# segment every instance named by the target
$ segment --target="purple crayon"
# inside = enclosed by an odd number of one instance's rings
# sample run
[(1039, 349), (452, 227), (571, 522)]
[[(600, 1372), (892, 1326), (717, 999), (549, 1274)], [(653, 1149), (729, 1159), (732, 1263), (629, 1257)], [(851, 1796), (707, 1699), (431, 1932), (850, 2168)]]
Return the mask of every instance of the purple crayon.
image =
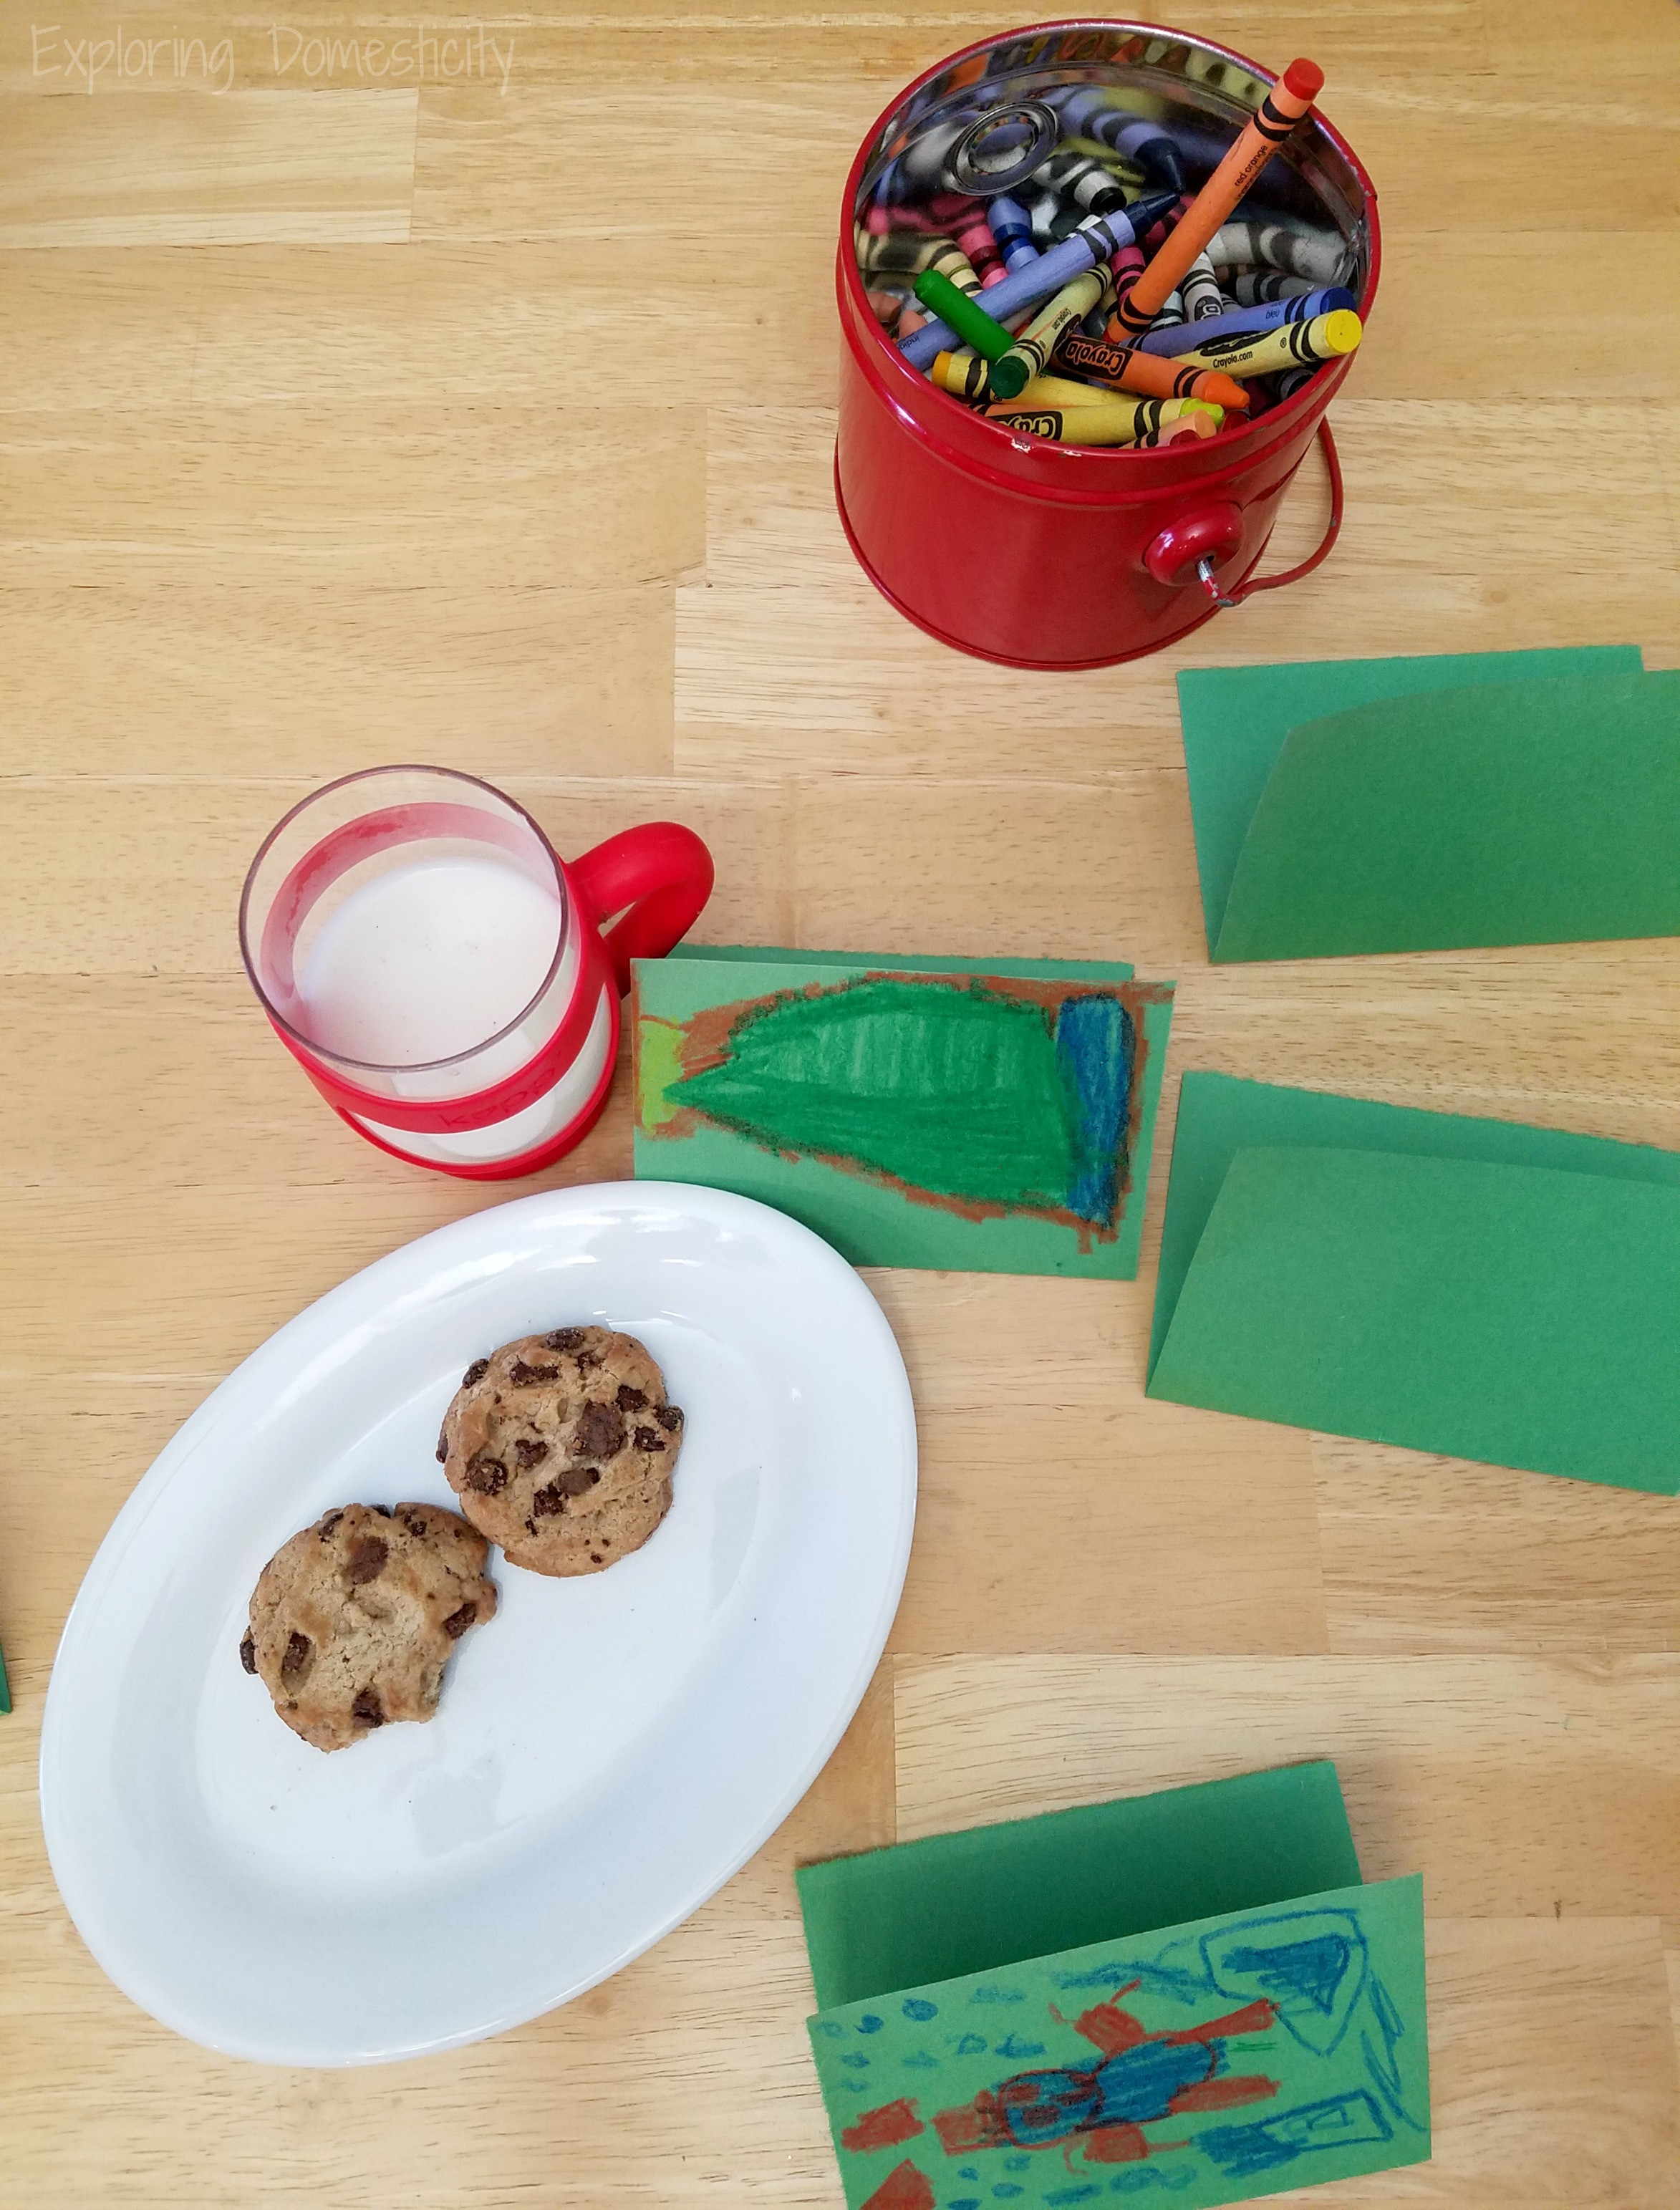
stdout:
[(988, 202), (987, 220), (1008, 274), (1038, 260), (1038, 249), (1032, 240), (1030, 220), (1026, 210), (1010, 196), (998, 196)]
[(1238, 335), (1258, 336), (1291, 323), (1309, 321), (1320, 315), (1356, 306), (1354, 294), (1339, 287), (1320, 288), (1302, 297), (1279, 299), (1243, 308), (1201, 321), (1153, 329), (1135, 341), (1140, 351), (1174, 356), (1189, 353), (1216, 339)]
[[(1030, 264), (1023, 264), (987, 293), (987, 311), (997, 320), (1048, 299), (1095, 265), (1134, 241), (1139, 231), (1149, 229), (1178, 200), (1175, 194), (1163, 194), (1136, 202), (1130, 208), (1090, 220), (1073, 235)], [(899, 343), (902, 354), (909, 365), (924, 371), (940, 351), (957, 351), (960, 341), (946, 324), (935, 319)], [(1213, 325), (1206, 323), (1198, 328), (1205, 335)]]

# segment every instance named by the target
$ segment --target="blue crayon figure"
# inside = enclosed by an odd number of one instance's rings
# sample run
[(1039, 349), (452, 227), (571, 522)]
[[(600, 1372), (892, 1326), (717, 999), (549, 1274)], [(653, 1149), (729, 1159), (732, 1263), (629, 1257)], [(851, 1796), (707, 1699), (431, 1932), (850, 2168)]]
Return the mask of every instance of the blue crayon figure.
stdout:
[[(1072, 236), (1029, 264), (1024, 263), (986, 293), (986, 310), (1000, 323), (1018, 310), (1039, 304), (1149, 230), (1176, 202), (1176, 196), (1162, 194), (1104, 217), (1090, 219)], [(899, 343), (902, 355), (913, 367), (925, 371), (940, 351), (958, 351), (961, 341), (949, 326), (936, 318)]]
[(997, 196), (987, 202), (986, 220), (1009, 274), (1039, 259), (1039, 251), (1033, 240), (1030, 219), (1025, 208), (1008, 196)]
[(1355, 306), (1354, 294), (1340, 287), (1323, 287), (1296, 298), (1282, 299), (1241, 308), (1201, 321), (1166, 328), (1162, 321), (1136, 341), (1139, 350), (1173, 356), (1192, 351), (1212, 341), (1236, 336), (1255, 337), (1293, 323), (1311, 321), (1319, 316)]

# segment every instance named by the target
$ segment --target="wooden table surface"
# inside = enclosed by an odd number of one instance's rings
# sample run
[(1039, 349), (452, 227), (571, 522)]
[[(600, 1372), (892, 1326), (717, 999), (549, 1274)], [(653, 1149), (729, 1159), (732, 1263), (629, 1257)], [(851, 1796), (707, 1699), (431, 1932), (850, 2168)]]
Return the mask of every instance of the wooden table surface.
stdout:
[[(1350, 501), (1342, 546), (1323, 571), (1139, 666), (1051, 680), (991, 669), (931, 643), (879, 600), (847, 554), (830, 495), (837, 341), (830, 276), (840, 181), (867, 124), (920, 68), (1015, 15), (617, 6), (496, 18), (301, 0), (276, 19), (217, 0), (15, 1), (0, 19), (0, 580), (3, 608), (4, 1399), (0, 1618), (17, 1707), (0, 1725), (0, 2198), (27, 2207), (831, 2205), (842, 2199), (801, 2024), (810, 2001), (790, 1868), (805, 1857), (1311, 1756), (1337, 1760), (1368, 1877), (1422, 1870), (1429, 1911), (1436, 2148), (1432, 2164), (1314, 2197), (1336, 2205), (1671, 2205), (1680, 2199), (1680, 1514), (1672, 1502), (1145, 1403), (1140, 1383), (1169, 1156), (1157, 1149), (1140, 1278), (1127, 1285), (897, 1272), (871, 1276), (911, 1368), (924, 1454), (916, 1551), (887, 1657), (832, 1765), (758, 1858), (656, 1950), (572, 2007), (479, 2048), (376, 2072), (281, 2072), (215, 2058), (157, 2026), (106, 1984), (64, 1916), (41, 1847), (33, 1766), (51, 1652), (77, 1583), (122, 1500), (188, 1411), (275, 1326), (382, 1253), (502, 1196), (386, 1161), (333, 1120), (268, 1032), (238, 965), (239, 880), (263, 831), (312, 784), (390, 758), (452, 763), (507, 786), (569, 853), (650, 814), (692, 822), (719, 861), (702, 939), (1124, 958), (1180, 982), (1162, 1129), (1187, 1066), (1680, 1145), (1680, 945), (1663, 942), (1209, 970), (1205, 954), (1172, 676), (1184, 664), (1625, 641), (1680, 663), (1675, 9), (1665, 0), (1399, 0), (1391, 8), (1228, 0), (1192, 21), (1275, 66), (1305, 46), (1328, 70), (1324, 105), (1379, 182), (1388, 254), (1372, 334), (1334, 410)], [(624, 1070), (601, 1125), (547, 1184), (628, 1173)], [(1324, 492), (1309, 462), (1273, 543), (1274, 566), (1314, 541)]]

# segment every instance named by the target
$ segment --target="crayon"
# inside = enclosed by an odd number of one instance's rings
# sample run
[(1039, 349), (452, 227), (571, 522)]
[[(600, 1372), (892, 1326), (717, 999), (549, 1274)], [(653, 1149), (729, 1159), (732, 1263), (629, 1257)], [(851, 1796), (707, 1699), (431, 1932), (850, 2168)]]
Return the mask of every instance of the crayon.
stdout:
[(1013, 342), (1011, 333), (1001, 327), (981, 305), (931, 268), (916, 277), (916, 297), (931, 313), (942, 318), (967, 346), (989, 362), (1011, 353)]
[(1235, 412), (1248, 408), (1251, 397), (1244, 386), (1221, 372), (1193, 368), (1130, 347), (1119, 347), (1070, 332), (1057, 348), (1056, 360), (1110, 388), (1148, 396), (1187, 396), (1201, 398)]
[(991, 389), (999, 400), (1012, 399), (1033, 378), (1041, 375), (1061, 338), (1081, 320), (1102, 295), (1108, 272), (1091, 270), (1079, 277), (1052, 299), (992, 365)]
[(1321, 315), (1354, 307), (1354, 294), (1339, 287), (1323, 287), (1301, 297), (1263, 303), (1253, 307), (1236, 309), (1199, 324), (1186, 324), (1175, 328), (1162, 324), (1133, 341), (1145, 351), (1176, 356), (1211, 341), (1232, 337), (1254, 338), (1292, 323), (1310, 321)]
[(1229, 271), (1222, 287), (1240, 308), (1283, 299), (1304, 297), (1316, 287), (1309, 279), (1266, 270)]
[(1180, 290), (1187, 319), (1191, 323), (1204, 322), (1227, 311), (1228, 304), (1216, 278), (1211, 262), (1205, 252), (1198, 255), (1186, 273)]
[(1008, 274), (1039, 258), (1038, 249), (1032, 240), (1030, 219), (1024, 208), (1011, 197), (1000, 195), (991, 199), (987, 207), (987, 222)]
[(1216, 430), (1224, 425), (1224, 409), (1218, 404), (1197, 399), (1157, 399), (1115, 395), (1065, 377), (1045, 373), (1031, 380), (1012, 401), (996, 402), (1005, 411), (1036, 407), (1069, 409), (1085, 405), (1109, 413), (1118, 408), (1130, 410), (1136, 420), (1151, 424), (1174, 420), (1190, 414), (1208, 419)]
[(1200, 402), (1146, 399), (1133, 401), (1109, 397), (1057, 379), (1042, 379), (1088, 403), (1070, 403), (1055, 393), (1046, 396), (1056, 403), (1023, 404), (1020, 401), (988, 408), (988, 418), (1011, 430), (1023, 430), (1050, 439), (1090, 445), (1130, 445), (1146, 434), (1200, 407)]
[(1359, 316), (1351, 310), (1339, 310), (1307, 322), (1295, 322), (1254, 337), (1236, 335), (1200, 342), (1194, 351), (1176, 357), (1183, 363), (1235, 376), (1266, 376), (1302, 364), (1318, 365), (1353, 352), (1360, 342), (1363, 329)]
[(1114, 277), (1115, 290), (1115, 303), (1128, 292), (1146, 264), (1142, 250), (1136, 244), (1121, 249), (1111, 257), (1109, 264)]
[(981, 289), (980, 279), (964, 253), (946, 236), (896, 232), (879, 237), (862, 231), (859, 233), (858, 265), (866, 274), (891, 273), (917, 275), (932, 268), (961, 290), (972, 295)]
[(1094, 140), (1082, 137), (1063, 138), (1062, 148), (1069, 153), (1079, 154), (1099, 163), (1135, 196), (1147, 190), (1147, 180), (1143, 172)]
[[(1172, 201), (1159, 196), (1103, 218), (1093, 218), (1070, 238), (1033, 262), (1012, 271), (1002, 283), (992, 288), (987, 302), (987, 310), (1000, 323), (1016, 311), (1048, 299), (1080, 275), (1135, 239), (1135, 224), (1150, 225)], [(925, 368), (939, 351), (954, 349), (954, 333), (936, 320), (900, 344), (903, 356), (914, 367)]]
[[(928, 202), (922, 216), (928, 225), (950, 236), (968, 258), (980, 277), (982, 289), (1000, 281), (1006, 271), (988, 223), (982, 202), (956, 192), (937, 194)], [(900, 221), (916, 210), (896, 210)], [(873, 228), (866, 217), (866, 226)]]
[(966, 353), (940, 353), (928, 371), (931, 382), (958, 398), (970, 402), (984, 401), (990, 396), (988, 362), (976, 354)]
[(1045, 93), (1044, 101), (1060, 115), (1065, 136), (1084, 136), (1112, 149), (1174, 193), (1184, 192), (1185, 178), (1178, 147), (1160, 124), (1136, 118), (1103, 90), (1090, 87), (1070, 87)]
[(1140, 433), (1133, 442), (1133, 450), (1153, 448), (1188, 438), (1210, 438), (1219, 433), (1211, 417), (1205, 414), (1190, 414), (1161, 425), (1156, 429)]
[(1352, 256), (1340, 234), (1274, 221), (1242, 220), (1225, 222), (1208, 242), (1208, 251), (1215, 267), (1262, 266), (1323, 285), (1341, 285), (1351, 269)]
[[(1154, 318), (1151, 328), (1158, 332), (1181, 329), (1187, 320), (1181, 293), (1176, 290), (1169, 294)], [(1136, 342), (1135, 338), (1121, 338), (1116, 342)], [(1115, 320), (1123, 322), (1117, 310)]]
[(1117, 312), (1125, 328), (1139, 335), (1147, 329), (1171, 290), (1178, 285), (1194, 258), (1211, 241), (1278, 146), (1290, 136), (1308, 113), (1324, 81), (1322, 71), (1312, 62), (1297, 58), (1272, 88), (1211, 178), (1201, 187)]
[(1060, 148), (1035, 171), (1032, 183), (1048, 188), (1079, 208), (1081, 214), (1103, 214), (1127, 204), (1129, 195), (1100, 162)]
[(877, 318), (889, 332), (896, 330), (907, 297), (905, 293), (879, 289), (866, 290), (866, 300)]
[(1272, 396), (1279, 403), (1292, 397), (1309, 382), (1317, 371), (1315, 365), (1301, 365), (1278, 374), (1270, 380)]

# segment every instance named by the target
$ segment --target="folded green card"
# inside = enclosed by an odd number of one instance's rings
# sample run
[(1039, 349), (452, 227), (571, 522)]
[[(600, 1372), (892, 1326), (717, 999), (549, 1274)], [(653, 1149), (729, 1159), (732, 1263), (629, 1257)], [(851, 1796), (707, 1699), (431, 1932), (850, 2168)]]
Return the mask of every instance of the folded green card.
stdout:
[(1182, 1403), (1484, 1461), (1672, 1494), (1680, 1477), (1680, 1154), (1512, 1123), (1449, 1115), (1191, 1072), (1181, 1085), (1151, 1343), (1148, 1394)]
[(1181, 710), (1208, 944), (1216, 962), (1666, 934), (1680, 931), (1680, 873), (1671, 861), (1680, 824), (1680, 674), (1643, 674), (1634, 647), (1187, 671), (1179, 677)]
[(939, 959), (685, 946), (682, 957), (634, 963), (635, 1174), (734, 1189), (777, 1206), (815, 1229), (855, 1264), (1131, 1277), (1136, 1272), (1150, 1151), (1171, 1008), (1171, 985), (1142, 983), (1121, 963)]
[(798, 1878), (820, 2009), (808, 2025), (849, 2210), (982, 2210), (1005, 2201), (1030, 2210), (1162, 2192), (1194, 2210), (1422, 2161), (1430, 2153), (1421, 1881), (1412, 1878), (1362, 1887), (1333, 1766), (1319, 1763), (953, 1834), (802, 1869)]

